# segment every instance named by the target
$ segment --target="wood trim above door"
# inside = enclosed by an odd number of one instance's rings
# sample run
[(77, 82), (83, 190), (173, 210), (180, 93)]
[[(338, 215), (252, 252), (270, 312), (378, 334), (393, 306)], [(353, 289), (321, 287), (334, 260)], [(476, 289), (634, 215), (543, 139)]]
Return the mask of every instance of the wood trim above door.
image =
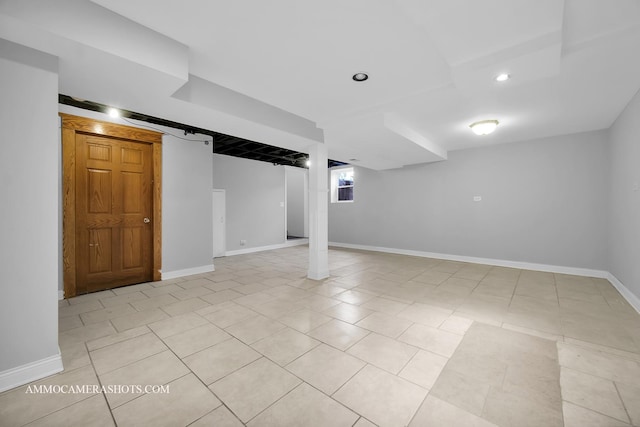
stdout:
[(76, 201), (75, 197), (76, 183), (75, 169), (76, 163), (75, 142), (77, 133), (90, 134), (111, 137), (152, 144), (153, 179), (152, 183), (153, 201), (153, 281), (161, 281), (162, 225), (161, 219), (162, 161), (162, 133), (67, 114), (59, 113), (62, 120), (62, 180), (63, 234), (63, 277), (65, 298), (75, 297), (77, 293), (76, 282), (76, 248), (75, 238), (76, 222), (75, 211)]
[(71, 129), (77, 132), (107, 136), (131, 140), (132, 141), (162, 144), (162, 133), (154, 131), (123, 125), (76, 116), (63, 113), (58, 113), (63, 121), (62, 125), (63, 129)]

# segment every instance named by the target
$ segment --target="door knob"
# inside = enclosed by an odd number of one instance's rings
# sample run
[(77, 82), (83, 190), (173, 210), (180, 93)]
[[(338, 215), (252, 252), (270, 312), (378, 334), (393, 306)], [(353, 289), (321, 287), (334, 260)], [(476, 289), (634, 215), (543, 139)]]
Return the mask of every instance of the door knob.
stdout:
[(144, 224), (145, 223), (146, 224), (150, 223), (150, 218), (146, 217), (143, 219)]

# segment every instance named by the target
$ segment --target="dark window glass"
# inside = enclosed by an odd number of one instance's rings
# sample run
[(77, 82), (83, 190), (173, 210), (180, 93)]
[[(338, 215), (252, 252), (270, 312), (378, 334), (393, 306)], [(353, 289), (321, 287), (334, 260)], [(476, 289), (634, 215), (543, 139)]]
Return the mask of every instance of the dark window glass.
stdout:
[(353, 187), (346, 187), (344, 188), (339, 188), (338, 191), (338, 200), (340, 201), (353, 200)]

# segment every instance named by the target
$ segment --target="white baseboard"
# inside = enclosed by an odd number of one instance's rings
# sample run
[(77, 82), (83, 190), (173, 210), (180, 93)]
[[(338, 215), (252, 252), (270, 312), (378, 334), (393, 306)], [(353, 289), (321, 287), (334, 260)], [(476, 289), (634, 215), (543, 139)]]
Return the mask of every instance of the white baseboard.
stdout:
[(635, 310), (640, 314), (640, 298), (633, 293), (621, 282), (611, 273), (609, 273), (607, 278), (609, 281)]
[(230, 251), (225, 252), (225, 256), (231, 256), (252, 253), (265, 251), (279, 249), (296, 246), (308, 244), (308, 239), (295, 239), (283, 243), (271, 245), (243, 249)]
[(329, 242), (330, 246), (353, 249), (387, 253), (413, 256), (447, 260), (489, 265), (546, 272), (607, 279), (620, 293), (631, 306), (640, 314), (640, 298), (633, 293), (609, 271), (551, 265), (523, 262), (463, 256), (418, 251), (362, 245), (358, 245), (334, 242)]
[(206, 265), (187, 269), (177, 270), (166, 272), (161, 272), (161, 280), (167, 280), (175, 278), (193, 275), (211, 272), (216, 270), (213, 264), (210, 265)]
[(0, 392), (15, 388), (33, 381), (36, 381), (62, 371), (63, 367), (61, 355), (59, 351), (57, 355), (52, 356), (14, 368), (0, 372)]
[(58, 290), (58, 300), (63, 300), (64, 298), (64, 291), (62, 290)]
[[(334, 242), (329, 242), (329, 246), (370, 251), (438, 259), (513, 268), (573, 275), (580, 276), (608, 279), (612, 284), (629, 303), (640, 313), (640, 298), (634, 294), (612, 274), (608, 271), (582, 268), (515, 261), (436, 253), (420, 251), (362, 245)], [(250, 253), (306, 244), (308, 243), (308, 239), (301, 239), (282, 244), (259, 247), (227, 252), (226, 255), (229, 256)]]
[(427, 252), (401, 249), (349, 244), (344, 243), (330, 242), (330, 246), (371, 251), (413, 256), (463, 262), (478, 264), (483, 264), (495, 266), (548, 272), (581, 276), (601, 278), (608, 278), (610, 274), (606, 271), (572, 267), (549, 265), (516, 261), (493, 259)]

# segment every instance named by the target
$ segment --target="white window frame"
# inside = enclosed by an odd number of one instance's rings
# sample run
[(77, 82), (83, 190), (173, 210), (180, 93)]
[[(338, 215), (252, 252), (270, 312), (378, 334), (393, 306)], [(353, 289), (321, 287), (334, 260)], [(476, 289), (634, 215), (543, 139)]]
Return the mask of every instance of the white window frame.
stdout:
[[(350, 167), (343, 167), (335, 168), (331, 169), (331, 203), (353, 203), (355, 199), (355, 190), (354, 191), (352, 200), (338, 200), (339, 194), (339, 188), (349, 188), (355, 189), (355, 182), (356, 180), (355, 171), (353, 167), (349, 166)], [(354, 180), (354, 184), (347, 186), (338, 186), (339, 177), (340, 173), (346, 170), (352, 170)]]

